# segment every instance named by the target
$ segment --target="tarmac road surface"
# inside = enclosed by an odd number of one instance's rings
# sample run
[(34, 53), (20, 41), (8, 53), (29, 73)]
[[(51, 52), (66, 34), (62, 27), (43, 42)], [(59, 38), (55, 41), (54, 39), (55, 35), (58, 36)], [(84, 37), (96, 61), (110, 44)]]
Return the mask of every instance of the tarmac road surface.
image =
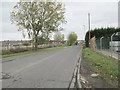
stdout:
[(3, 88), (68, 88), (69, 84), (73, 74), (75, 66), (78, 60), (78, 58), (80, 54), (80, 47), (78, 46), (70, 46), (72, 47), (57, 49), (43, 51), (36, 53), (28, 55), (26, 55), (19, 57), (15, 57), (3, 59), (3, 61), (6, 60), (2, 64), (3, 80), (2, 85)]

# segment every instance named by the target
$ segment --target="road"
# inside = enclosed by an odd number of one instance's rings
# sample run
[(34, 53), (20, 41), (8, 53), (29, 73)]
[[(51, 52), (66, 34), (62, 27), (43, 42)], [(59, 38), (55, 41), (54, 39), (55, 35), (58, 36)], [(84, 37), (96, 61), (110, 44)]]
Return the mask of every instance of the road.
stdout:
[[(80, 47), (78, 46), (73, 46), (71, 47), (59, 49), (54, 49), (43, 51), (36, 53), (28, 55), (26, 55), (19, 57), (15, 57), (5, 59), (5, 60), (9, 60), (4, 62), (3, 62), (2, 66), (3, 76), (5, 76), (2, 83), (3, 88), (68, 88), (69, 84), (73, 74), (75, 66), (77, 62), (80, 52)], [(4, 61), (4, 58), (3, 60)]]

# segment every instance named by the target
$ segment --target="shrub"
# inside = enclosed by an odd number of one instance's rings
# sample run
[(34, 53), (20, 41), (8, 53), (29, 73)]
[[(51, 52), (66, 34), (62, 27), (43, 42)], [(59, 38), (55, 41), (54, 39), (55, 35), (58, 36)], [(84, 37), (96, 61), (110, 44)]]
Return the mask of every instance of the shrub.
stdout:
[(26, 48), (16, 48), (16, 49), (4, 50), (3, 49), (1, 54), (3, 55), (15, 53), (24, 52), (30, 50)]

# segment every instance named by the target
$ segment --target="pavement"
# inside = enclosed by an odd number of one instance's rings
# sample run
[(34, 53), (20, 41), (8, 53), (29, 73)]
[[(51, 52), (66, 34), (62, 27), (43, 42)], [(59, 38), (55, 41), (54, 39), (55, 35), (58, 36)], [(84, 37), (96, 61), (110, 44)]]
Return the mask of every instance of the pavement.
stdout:
[[(74, 71), (74, 69), (78, 60), (78, 58), (80, 54), (80, 47), (78, 46), (73, 46), (71, 47), (59, 49), (48, 50), (32, 54), (28, 55), (24, 55), (22, 58), (22, 56), (18, 57), (14, 57), (3, 59), (2, 66), (2, 73), (4, 78), (2, 80), (2, 87), (5, 88), (68, 88), (70, 82)], [(4, 61), (5, 59), (5, 63)]]

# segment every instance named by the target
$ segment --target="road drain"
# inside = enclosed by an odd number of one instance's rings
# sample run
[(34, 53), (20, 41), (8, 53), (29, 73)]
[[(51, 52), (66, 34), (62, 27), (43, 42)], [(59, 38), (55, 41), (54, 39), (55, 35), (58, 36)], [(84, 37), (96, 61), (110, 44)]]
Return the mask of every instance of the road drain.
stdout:
[(2, 79), (10, 79), (12, 76), (10, 74), (2, 72)]

